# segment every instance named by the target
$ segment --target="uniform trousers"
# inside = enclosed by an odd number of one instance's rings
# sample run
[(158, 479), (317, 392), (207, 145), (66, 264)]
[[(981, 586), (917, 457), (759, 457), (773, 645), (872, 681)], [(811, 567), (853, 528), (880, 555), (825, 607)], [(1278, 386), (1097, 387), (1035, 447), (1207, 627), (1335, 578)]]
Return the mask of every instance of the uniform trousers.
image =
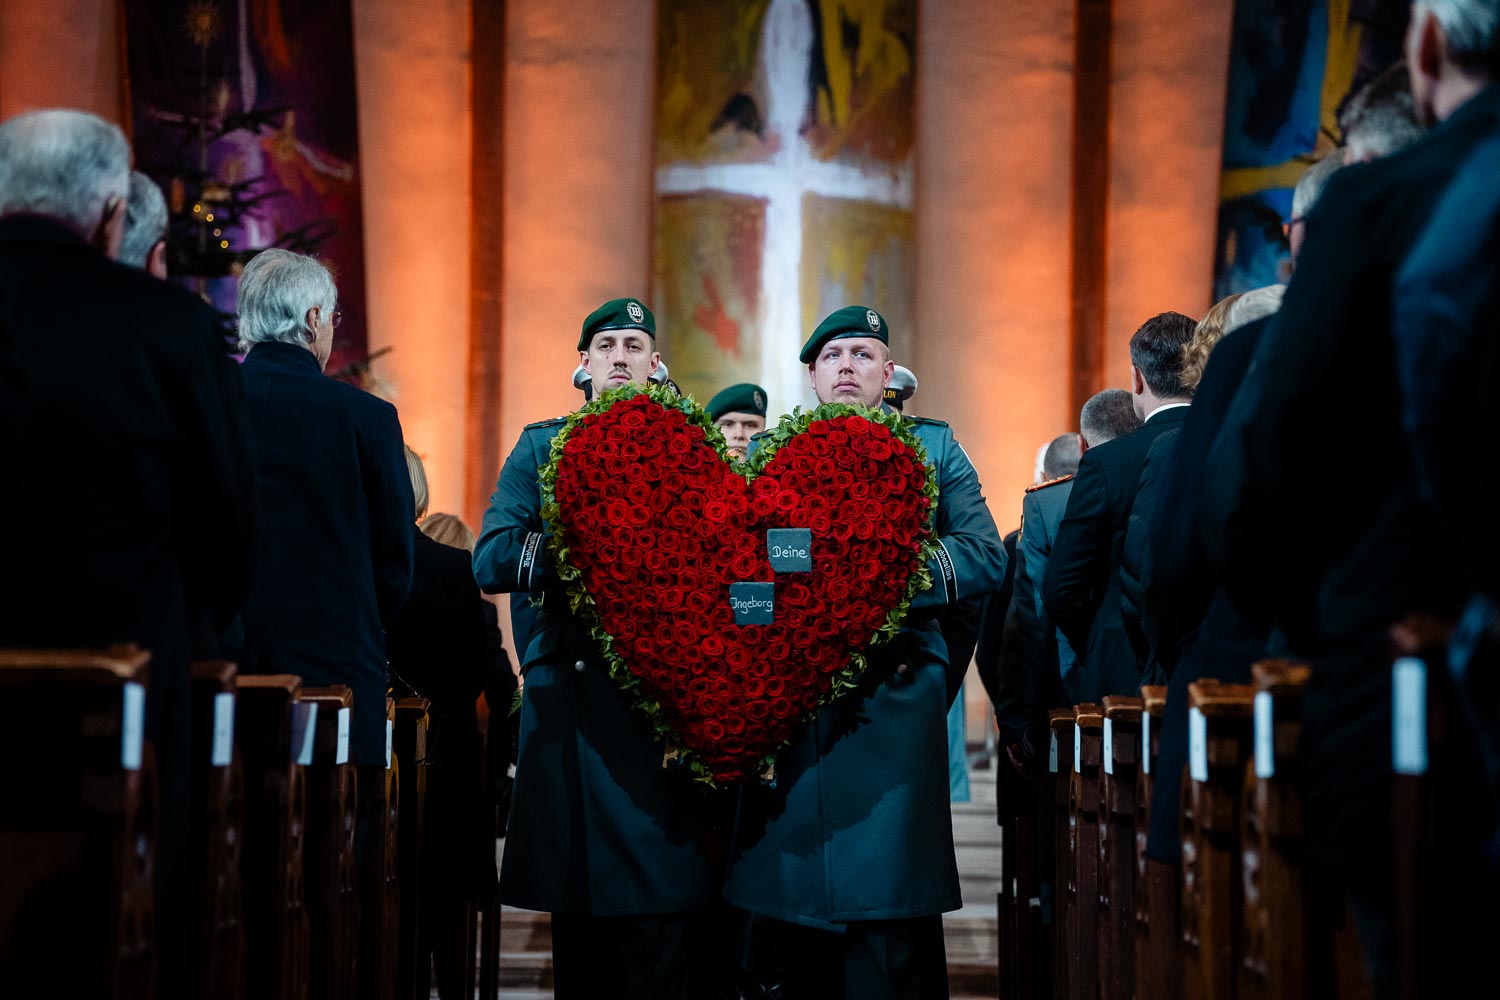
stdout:
[(843, 932), (823, 930), (761, 918), (762, 934), (773, 933), (780, 946), (766, 949), (776, 955), (776, 969), (761, 971), (760, 982), (779, 979), (782, 1000), (945, 1000), (949, 995), (945, 949), (941, 914), (911, 918), (847, 923)]
[(701, 910), (684, 913), (617, 916), (553, 913), (551, 919), (553, 954), (554, 992), (557, 1000), (595, 1000), (606, 997), (622, 1000), (698, 1000), (709, 993), (697, 983), (690, 967), (696, 927), (702, 923)]

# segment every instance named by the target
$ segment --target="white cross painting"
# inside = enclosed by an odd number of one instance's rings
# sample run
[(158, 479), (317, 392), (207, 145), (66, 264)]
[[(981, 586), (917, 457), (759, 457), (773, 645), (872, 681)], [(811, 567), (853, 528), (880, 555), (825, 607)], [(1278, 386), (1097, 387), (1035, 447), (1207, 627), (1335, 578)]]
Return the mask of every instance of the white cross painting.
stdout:
[(653, 297), (664, 358), (681, 388), (702, 402), (726, 384), (753, 381), (767, 389), (771, 417), (815, 402), (796, 354), (811, 329), (826, 313), (846, 304), (872, 305), (891, 322), (896, 360), (911, 341), (912, 86), (916, 0), (664, 0), (659, 4), (656, 258)]

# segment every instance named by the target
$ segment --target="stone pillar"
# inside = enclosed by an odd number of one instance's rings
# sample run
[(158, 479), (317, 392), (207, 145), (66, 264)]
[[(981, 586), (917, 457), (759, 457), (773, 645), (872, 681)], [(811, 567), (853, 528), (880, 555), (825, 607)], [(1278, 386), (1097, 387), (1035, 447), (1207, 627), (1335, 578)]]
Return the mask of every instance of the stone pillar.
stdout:
[(465, 514), (465, 422), (469, 352), (470, 248), (469, 6), (466, 0), (360, 0), (354, 8), (367, 297), (369, 317), (368, 350), (393, 349), (374, 362), (376, 372), (392, 384), (407, 443), (424, 458), (432, 510)]
[(1232, 0), (1135, 0), (1115, 4), (1111, 139), (1108, 282), (1104, 385), (1129, 386), (1128, 338), (1146, 318), (1169, 309), (1199, 317), (1210, 307), (1222, 152), (1224, 112), (1233, 6)]
[(584, 7), (547, 0), (512, 0), (507, 5), (504, 136), (505, 163), (501, 433), (502, 454), (509, 451), (526, 423), (570, 412), (583, 401), (568, 379), (577, 362), (576, 342), (585, 315), (609, 298), (628, 295), (650, 300), (655, 10), (651, 0), (596, 0)]
[(1076, 426), (1077, 414), (1069, 412), (1069, 224), (1072, 112), (1073, 0), (952, 0), (920, 4), (915, 209), (917, 250), (915, 364), (922, 386), (913, 401), (917, 412), (949, 421), (978, 469), (1001, 533), (1016, 527), (1038, 445)]
[(123, 51), (122, 13), (115, 0), (50, 0), (43, 2), (8, 0), (0, 5), (0, 120), (30, 108), (69, 107), (92, 112), (112, 121), (124, 124)]

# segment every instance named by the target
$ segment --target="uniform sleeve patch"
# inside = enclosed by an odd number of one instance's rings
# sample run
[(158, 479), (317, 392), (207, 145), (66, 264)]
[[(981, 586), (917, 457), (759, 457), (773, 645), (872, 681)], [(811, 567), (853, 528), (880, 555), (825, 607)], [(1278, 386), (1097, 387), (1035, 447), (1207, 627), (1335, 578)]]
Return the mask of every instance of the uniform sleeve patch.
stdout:
[(938, 539), (936, 556), (940, 573), (943, 583), (947, 604), (954, 604), (957, 600), (956, 579), (953, 562), (949, 553), (942, 541)]
[(532, 589), (537, 559), (540, 552), (543, 535), (532, 531), (526, 536), (518, 566), (517, 583), (518, 588), (529, 591)]

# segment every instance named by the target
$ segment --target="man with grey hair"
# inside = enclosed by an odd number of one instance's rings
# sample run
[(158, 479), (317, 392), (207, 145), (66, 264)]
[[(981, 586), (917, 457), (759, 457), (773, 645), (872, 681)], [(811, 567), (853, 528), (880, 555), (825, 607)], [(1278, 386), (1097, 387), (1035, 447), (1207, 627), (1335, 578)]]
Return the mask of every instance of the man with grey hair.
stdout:
[(1306, 219), (1329, 180), (1338, 169), (1344, 165), (1344, 155), (1339, 151), (1335, 150), (1314, 163), (1306, 169), (1298, 180), (1293, 191), (1291, 218), (1285, 223), (1284, 230), (1288, 242), (1291, 268), (1295, 268), (1306, 230)]
[[(1230, 599), (1247, 619), (1275, 626), (1276, 653), (1302, 659), (1313, 668), (1303, 708), (1304, 825), (1308, 865), (1327, 876), (1329, 890), (1310, 901), (1309, 912), (1336, 912), (1345, 898), (1354, 909), (1375, 985), (1390, 988), (1395, 904), (1388, 875), (1393, 865), (1391, 771), (1371, 762), (1389, 759), (1392, 729), (1389, 628), (1414, 612), (1453, 616), (1462, 598), (1458, 546), (1422, 501), (1404, 440), (1392, 322), (1393, 277), (1431, 216), (1438, 198), (1467, 158), (1500, 127), (1500, 89), (1494, 83), (1500, 13), (1496, 0), (1421, 0), (1414, 4), (1405, 52), (1418, 117), (1439, 123), (1400, 155), (1343, 168), (1333, 177), (1309, 219), (1306, 244), (1280, 310), (1266, 328), (1201, 473), (1202, 532)], [(1361, 429), (1330, 452), (1308, 428), (1337, 426), (1357, 410)], [(1429, 983), (1436, 996), (1454, 992)]]
[(165, 199), (157, 184), (141, 171), (131, 171), (124, 232), (118, 258), (121, 263), (144, 270), (149, 274), (163, 280), (167, 279), (166, 244), (168, 213)]
[(115, 126), (86, 112), (58, 109), (24, 113), (5, 121), (0, 139), (0, 216), (34, 215), (47, 217), (112, 258), (118, 256), (128, 195), (130, 150), (122, 132)]
[(1101, 391), (1090, 397), (1083, 406), (1080, 413), (1080, 455), (1089, 448), (1098, 446), (1130, 433), (1141, 426), (1141, 418), (1135, 409), (1132, 395), (1129, 391), (1118, 388), (1110, 388)]
[(1343, 159), (1345, 163), (1361, 163), (1387, 156), (1411, 144), (1421, 137), (1422, 127), (1416, 115), (1406, 66), (1398, 61), (1379, 73), (1350, 97), (1337, 117), (1343, 134)]
[(245, 608), (245, 672), (297, 674), (309, 685), (346, 684), (354, 694), (349, 756), (358, 774), (358, 853), (363, 866), (373, 795), (385, 763), (386, 629), (405, 599), (412, 573), (415, 504), (396, 410), (390, 403), (324, 374), (338, 320), (336, 286), (328, 270), (314, 258), (270, 248), (252, 257), (240, 277), (237, 295), (240, 347), (248, 352), (241, 368), (259, 477), (264, 529), (252, 592)]
[[(223, 655), (215, 636), (233, 619), (248, 588), (256, 540), (255, 490), (238, 379), (224, 348), (218, 316), (196, 297), (108, 259), (118, 247), (128, 188), (130, 150), (119, 128), (81, 111), (52, 110), (26, 113), (0, 123), (0, 444), (16, 487), (0, 491), (0, 548), (6, 564), (0, 579), (0, 646), (98, 646), (131, 641), (152, 654), (145, 723), (158, 766), (155, 926), (160, 997), (188, 996), (193, 953), (189, 941), (190, 765), (193, 744), (189, 684), (190, 659)], [(66, 899), (35, 911), (57, 915), (28, 928), (24, 953), (0, 946), (6, 991), (18, 996), (55, 994), (62, 969), (77, 995), (105, 995), (99, 964), (78, 962), (82, 942), (109, 940), (108, 912)]]

